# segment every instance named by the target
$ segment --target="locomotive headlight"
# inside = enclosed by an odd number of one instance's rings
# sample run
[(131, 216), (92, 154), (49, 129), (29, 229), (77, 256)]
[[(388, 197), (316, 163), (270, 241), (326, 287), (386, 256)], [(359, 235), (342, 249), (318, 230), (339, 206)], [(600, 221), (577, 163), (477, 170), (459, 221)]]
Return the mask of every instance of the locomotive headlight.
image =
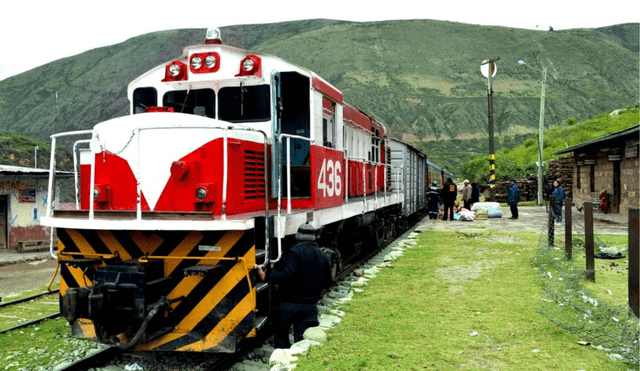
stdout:
[(174, 63), (169, 66), (168, 71), (171, 76), (176, 77), (180, 72), (180, 66)]
[(252, 58), (246, 57), (242, 62), (242, 67), (245, 71), (249, 72), (250, 71), (254, 68), (254, 62)]
[(262, 77), (261, 58), (255, 55), (251, 54), (241, 60), (239, 68), (239, 73), (235, 77), (244, 76), (251, 76)]
[(94, 188), (93, 193), (93, 199), (96, 200), (99, 198), (100, 194), (100, 192), (98, 188)]
[(195, 55), (197, 56), (192, 57), (191, 62), (191, 66), (192, 68), (197, 70), (198, 69), (202, 66), (202, 60), (199, 56)]
[(199, 187), (196, 191), (196, 195), (197, 199), (202, 200), (204, 200), (207, 196), (207, 190), (203, 187)]
[(217, 61), (217, 59), (214, 55), (210, 54), (206, 56), (204, 62), (206, 67), (208, 68), (212, 68), (216, 65)]

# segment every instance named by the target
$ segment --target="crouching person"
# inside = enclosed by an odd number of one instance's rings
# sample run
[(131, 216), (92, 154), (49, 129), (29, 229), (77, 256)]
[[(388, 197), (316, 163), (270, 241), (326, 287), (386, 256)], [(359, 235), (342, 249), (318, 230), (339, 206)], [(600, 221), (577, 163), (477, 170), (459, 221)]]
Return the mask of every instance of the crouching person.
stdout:
[(316, 242), (318, 238), (316, 230), (309, 223), (300, 226), (295, 236), (298, 243), (292, 247), (286, 252), (281, 271), (267, 273), (260, 267), (258, 271), (261, 280), (273, 284), (279, 285), (279, 296), (275, 321), (275, 348), (289, 348), (291, 344), (289, 338), (289, 332), (293, 325), (295, 342), (303, 341), (303, 335), (306, 329), (319, 325), (317, 302), (321, 297), (322, 290), (332, 284), (330, 264), (329, 259), (320, 249)]

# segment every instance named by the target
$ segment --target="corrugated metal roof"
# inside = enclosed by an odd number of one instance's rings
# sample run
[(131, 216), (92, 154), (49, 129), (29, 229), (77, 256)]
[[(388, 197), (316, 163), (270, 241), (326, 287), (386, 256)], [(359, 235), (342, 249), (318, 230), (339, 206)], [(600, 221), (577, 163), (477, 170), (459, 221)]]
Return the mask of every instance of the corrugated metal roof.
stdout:
[[(44, 169), (24, 167), (18, 166), (8, 165), (4, 165), (0, 164), (0, 177), (17, 177), (26, 178), (30, 177), (35, 178), (49, 178), (49, 169)], [(56, 177), (68, 178), (73, 177), (75, 173), (68, 171), (56, 171)]]
[(617, 139), (621, 137), (633, 134), (634, 132), (637, 133), (640, 131), (640, 124), (632, 127), (595, 139), (558, 151), (554, 152), (553, 155), (568, 153), (570, 153), (582, 148), (602, 142)]

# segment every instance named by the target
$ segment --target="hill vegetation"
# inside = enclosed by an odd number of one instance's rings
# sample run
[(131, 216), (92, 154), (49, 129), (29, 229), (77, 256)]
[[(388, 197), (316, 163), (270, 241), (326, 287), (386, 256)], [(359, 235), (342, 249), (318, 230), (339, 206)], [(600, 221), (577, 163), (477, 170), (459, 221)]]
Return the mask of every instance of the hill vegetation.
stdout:
[[(318, 19), (284, 23), (225, 27), (221, 30), (225, 44), (272, 54), (312, 70), (343, 91), (347, 101), (387, 123), (393, 136), (410, 141), (438, 141), (486, 137), (487, 85), (479, 70), (480, 63), (486, 58), (498, 58), (498, 73), (494, 80), (494, 122), (498, 138), (535, 132), (538, 121), (541, 72), (535, 69), (549, 68), (546, 103), (548, 127), (565, 125), (564, 120), (570, 116), (582, 121), (602, 112), (637, 104), (639, 87), (638, 23), (594, 29), (580, 29), (548, 32), (427, 20), (397, 21), (357, 23)], [(0, 129), (42, 138), (56, 132), (87, 129), (104, 120), (128, 114), (127, 86), (130, 81), (152, 67), (162, 64), (180, 55), (184, 46), (203, 43), (204, 29), (183, 29), (151, 33), (133, 38), (117, 45), (94, 49), (81, 54), (56, 61), (0, 82)], [(443, 144), (443, 156), (452, 154)], [(517, 64), (522, 58), (530, 68)]]
[[(569, 118), (566, 122), (571, 125), (552, 128), (543, 132), (543, 162), (565, 155), (553, 155), (554, 152), (634, 126), (640, 122), (639, 111), (637, 106), (618, 113), (616, 110), (613, 114), (603, 113), (581, 123), (575, 123), (575, 118)], [(496, 180), (506, 180), (514, 177), (523, 178), (530, 174), (536, 174), (536, 163), (538, 159), (538, 137), (536, 133), (519, 145), (512, 147), (504, 147), (496, 152)], [(488, 178), (489, 168), (489, 156), (474, 154), (469, 157), (460, 170), (460, 176), (466, 179), (484, 182)]]
[[(42, 169), (48, 169), (50, 164), (51, 142), (43, 139), (30, 137), (12, 132), (0, 130), (0, 164), (5, 165), (28, 167), (36, 167)], [(56, 155), (58, 170), (71, 170), (73, 166), (73, 161), (64, 145), (56, 146)]]

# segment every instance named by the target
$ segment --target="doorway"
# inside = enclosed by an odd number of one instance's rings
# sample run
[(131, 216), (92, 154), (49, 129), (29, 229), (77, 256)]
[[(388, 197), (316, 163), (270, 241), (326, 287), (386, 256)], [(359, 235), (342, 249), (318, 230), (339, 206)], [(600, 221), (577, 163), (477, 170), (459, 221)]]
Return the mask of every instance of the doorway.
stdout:
[(4, 195), (0, 195), (0, 249), (8, 249), (8, 233), (7, 229), (8, 223), (8, 196)]
[[(310, 79), (296, 72), (281, 72), (281, 99), (282, 103), (281, 120), (281, 133), (310, 138)], [(286, 165), (287, 151), (290, 151), (291, 171), (291, 197), (311, 197), (310, 150), (310, 142), (299, 139), (292, 139), (290, 148), (283, 148), (282, 155), (283, 172), (282, 177), (282, 189), (286, 191), (286, 173), (284, 169)], [(286, 146), (285, 141), (282, 146)]]
[(621, 197), (621, 180), (620, 161), (613, 161), (613, 199), (611, 200), (613, 208), (614, 208), (613, 212), (619, 213)]

